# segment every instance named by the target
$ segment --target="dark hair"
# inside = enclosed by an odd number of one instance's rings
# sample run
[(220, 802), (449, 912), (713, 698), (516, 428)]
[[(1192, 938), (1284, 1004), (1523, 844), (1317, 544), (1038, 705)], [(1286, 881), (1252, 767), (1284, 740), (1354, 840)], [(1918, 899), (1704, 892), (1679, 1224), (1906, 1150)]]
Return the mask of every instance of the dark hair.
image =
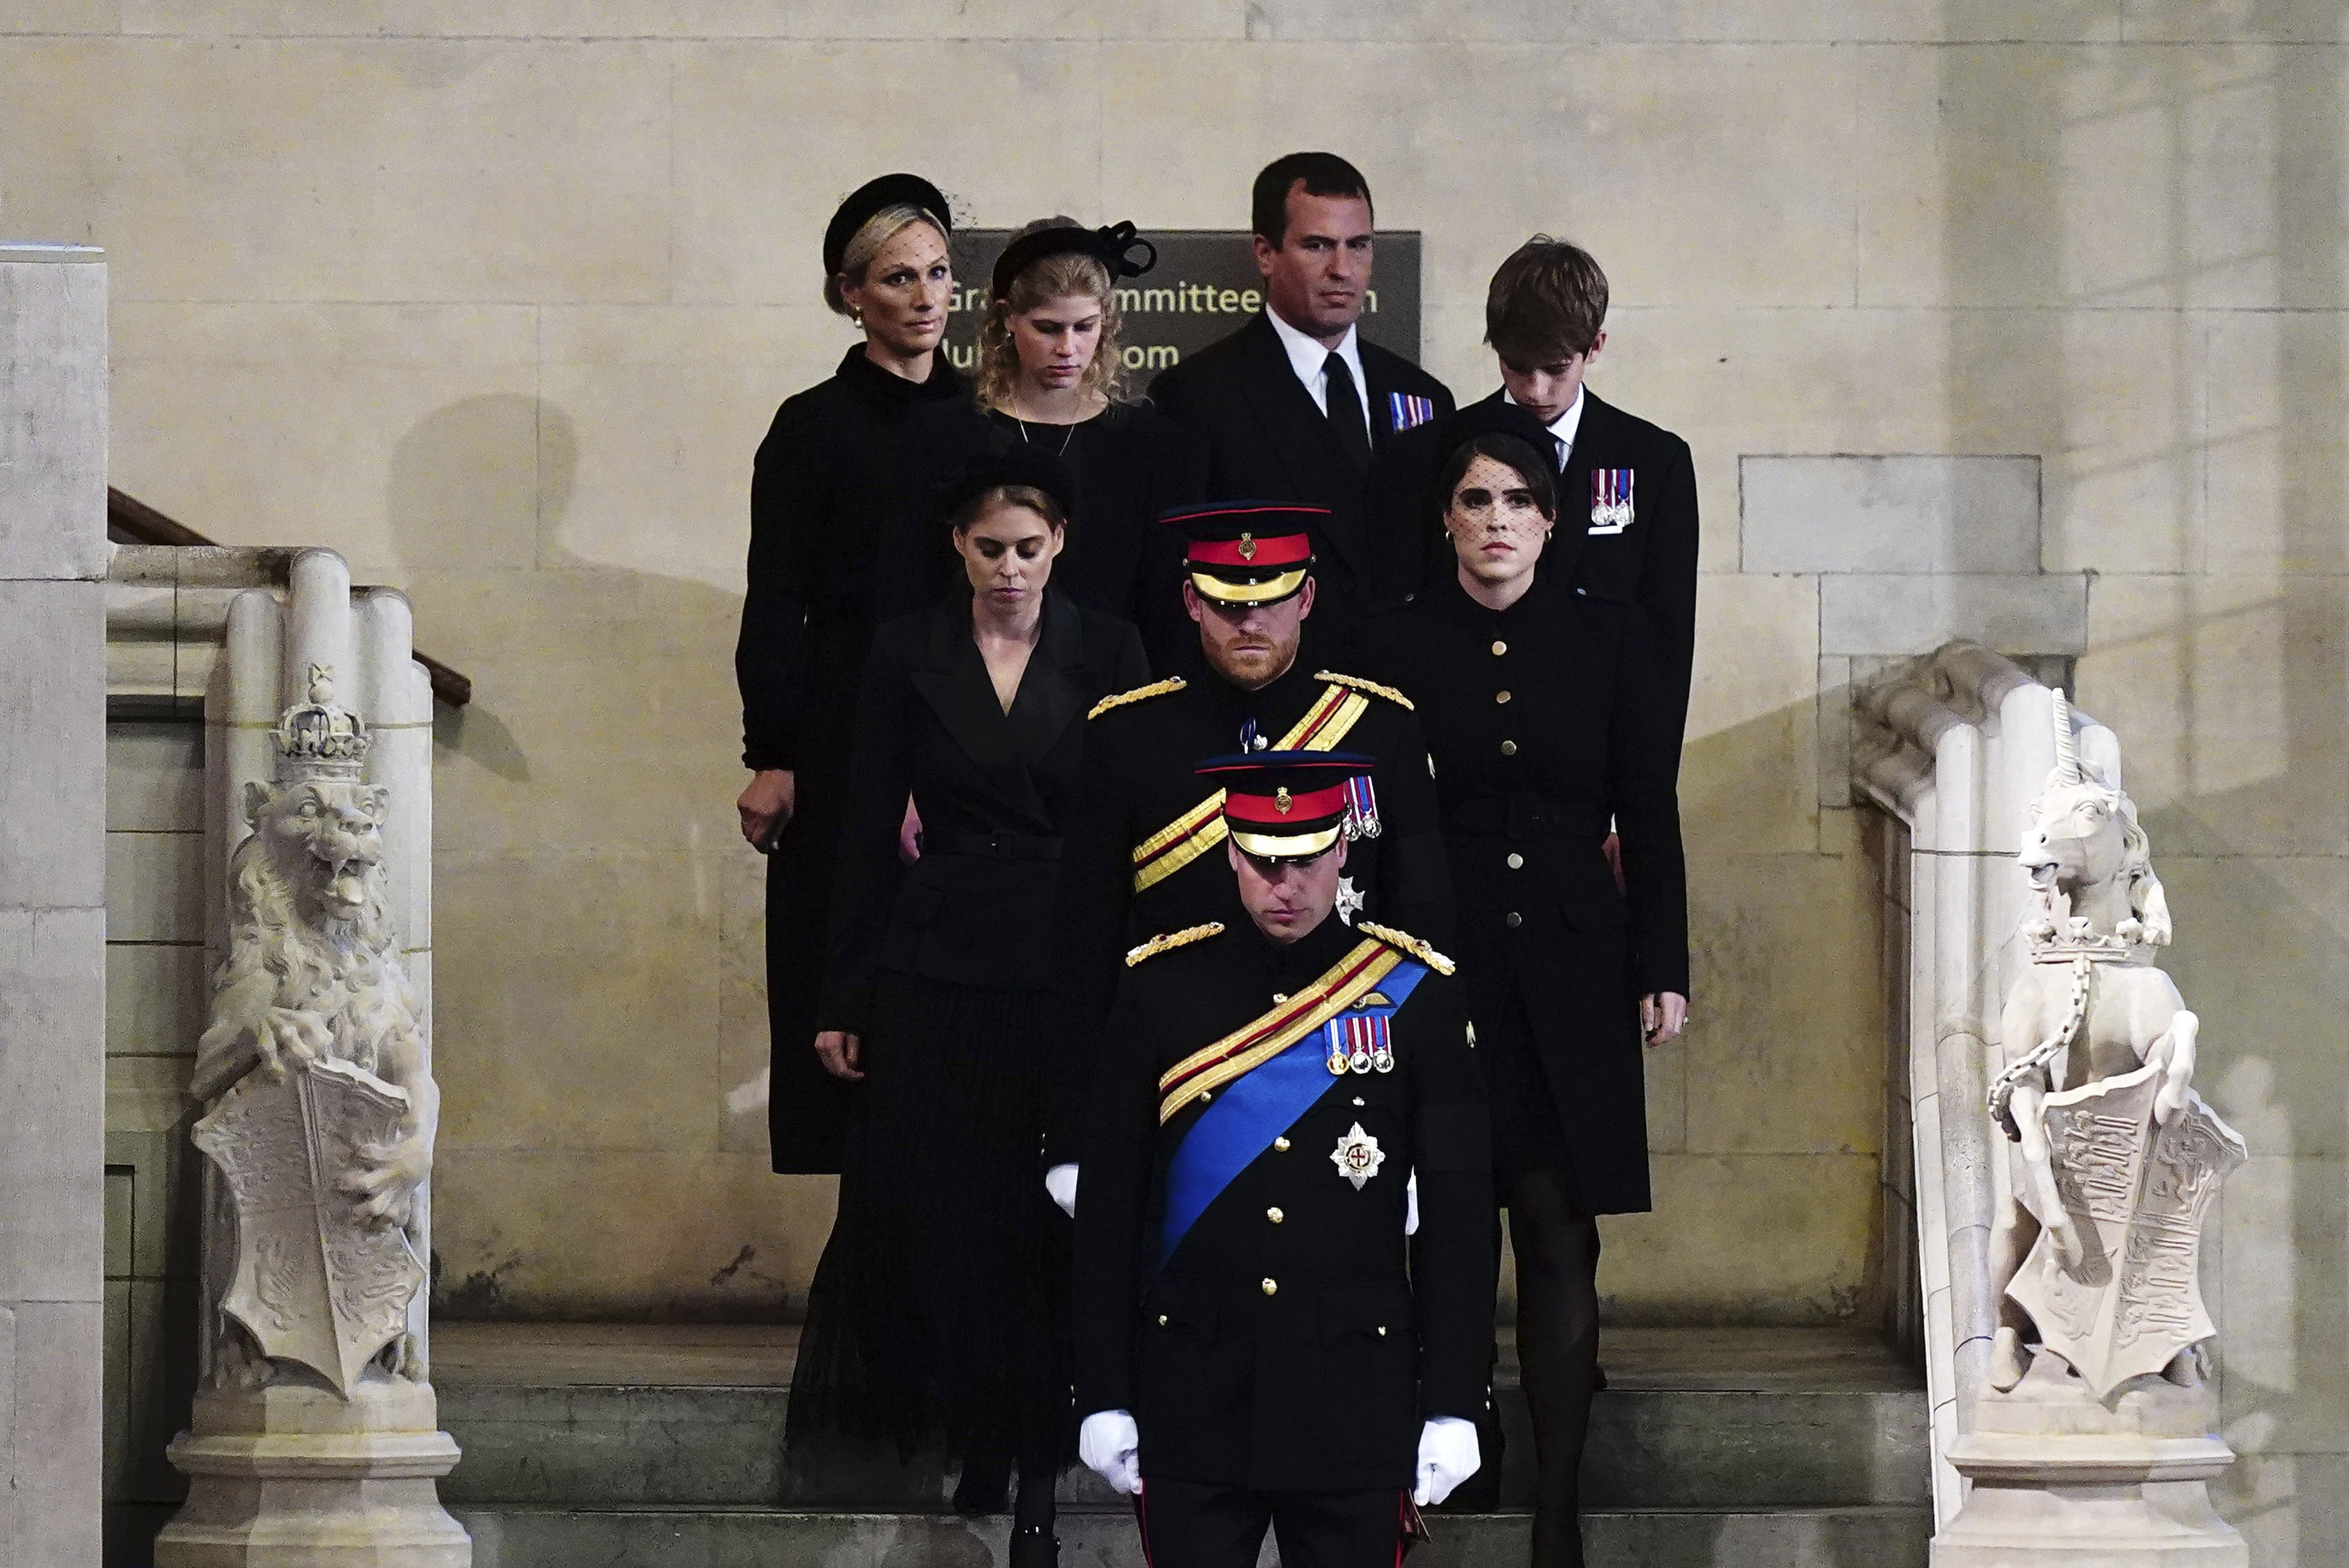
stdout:
[(1449, 507), (1453, 495), (1475, 456), (1484, 456), (1508, 466), (1520, 476), (1541, 514), (1554, 522), (1557, 515), (1557, 491), (1550, 468), (1525, 441), (1503, 431), (1484, 431), (1458, 444), (1442, 470), (1433, 494), (1438, 523)]
[(989, 510), (1000, 504), (1028, 509), (1042, 518), (1052, 529), (1065, 533), (1070, 529), (1070, 519), (1058, 499), (1045, 490), (1032, 485), (996, 483), (971, 494), (949, 514), (950, 532), (964, 533)]
[(1555, 358), (1588, 354), (1604, 326), (1609, 302), (1609, 284), (1596, 259), (1578, 245), (1537, 234), (1501, 263), (1487, 289), (1485, 340), (1504, 360), (1515, 364), (1539, 364)]
[(1278, 249), (1284, 244), (1288, 220), (1286, 203), (1292, 189), (1301, 182), (1306, 194), (1325, 197), (1361, 197), (1368, 205), (1372, 199), (1366, 180), (1355, 167), (1340, 156), (1323, 151), (1301, 151), (1284, 155), (1266, 166), (1256, 178), (1252, 190), (1251, 211), (1252, 232)]

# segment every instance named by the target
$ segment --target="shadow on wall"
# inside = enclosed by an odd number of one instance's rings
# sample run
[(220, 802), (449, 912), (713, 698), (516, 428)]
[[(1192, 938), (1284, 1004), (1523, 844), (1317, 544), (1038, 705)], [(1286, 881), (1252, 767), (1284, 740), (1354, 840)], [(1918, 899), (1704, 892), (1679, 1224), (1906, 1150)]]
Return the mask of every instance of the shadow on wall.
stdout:
[[(391, 539), (417, 606), (420, 637), (475, 678), (475, 701), (437, 713), (436, 1010), (445, 1107), (437, 1177), (436, 1296), (446, 1316), (522, 1319), (771, 1320), (797, 1304), (831, 1220), (831, 1182), (815, 1178), (780, 1187), (766, 1172), (764, 1116), (729, 1115), (724, 1094), (765, 1066), (762, 861), (738, 840), (731, 803), (740, 786), (739, 713), (730, 665), (740, 597), (689, 580), (579, 559), (560, 543), (582, 455), (574, 421), (555, 404), (499, 393), (455, 401), (413, 424), (396, 443), (386, 493)], [(657, 538), (672, 520), (650, 512), (633, 525)]]
[[(568, 415), (538, 399), (519, 394), (488, 394), (445, 406), (411, 427), (394, 446), (387, 491), (387, 507), (395, 551), (412, 576), (451, 570), (533, 570), (539, 565), (538, 540), (567, 505), (576, 468), (576, 436)], [(497, 710), (495, 693), (481, 692), (465, 707), (435, 706), (435, 740), (440, 749), (468, 758), (509, 782), (526, 783), (531, 777), (528, 760)]]

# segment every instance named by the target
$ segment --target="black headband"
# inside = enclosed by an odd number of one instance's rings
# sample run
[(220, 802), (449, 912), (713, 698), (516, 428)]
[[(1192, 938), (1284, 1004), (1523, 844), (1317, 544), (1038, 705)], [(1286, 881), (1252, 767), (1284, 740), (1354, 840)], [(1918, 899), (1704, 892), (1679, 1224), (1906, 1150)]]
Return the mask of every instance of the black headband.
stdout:
[(1041, 491), (1059, 505), (1064, 517), (1073, 520), (1072, 477), (1066, 464), (1050, 450), (1022, 441), (1003, 451), (978, 454), (937, 491), (930, 511), (940, 525), (950, 524), (957, 513), (981, 494), (1001, 486), (1023, 486)]
[(947, 226), (950, 238), (951, 216), (946, 197), (933, 183), (914, 174), (900, 172), (878, 177), (857, 189), (842, 202), (826, 228), (823, 244), (823, 261), (828, 276), (843, 272), (847, 245), (868, 221), (891, 206), (907, 205), (918, 208)]
[[(1019, 275), (1035, 263), (1055, 254), (1078, 254), (1091, 256), (1104, 265), (1112, 282), (1141, 275), (1154, 269), (1158, 255), (1154, 244), (1137, 236), (1135, 226), (1130, 220), (1092, 231), (1071, 224), (1038, 229), (1012, 240), (998, 258), (992, 273), (992, 299), (1004, 300)], [(1137, 262), (1131, 254), (1137, 246), (1148, 254)]]

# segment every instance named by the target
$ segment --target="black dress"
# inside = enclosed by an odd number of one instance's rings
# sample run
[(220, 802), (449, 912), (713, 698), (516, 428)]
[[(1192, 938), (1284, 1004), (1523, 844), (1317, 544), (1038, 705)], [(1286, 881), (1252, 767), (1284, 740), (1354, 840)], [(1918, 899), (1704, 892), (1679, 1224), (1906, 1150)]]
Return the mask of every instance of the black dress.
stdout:
[[(1678, 725), (1665, 659), (1651, 650), (1641, 609), (1579, 591), (1545, 571), (1510, 609), (1495, 613), (1474, 601), (1452, 576), (1365, 624), (1369, 669), (1415, 699), (1432, 755), (1457, 907), (1458, 951), (1495, 1116), (1495, 1159), (1500, 1173), (1554, 1165), (1570, 1171), (1585, 1214), (1644, 1211), (1651, 1208), (1638, 997), (1689, 989), (1684, 869), (1675, 785)], [(1619, 834), (1627, 889), (1619, 891), (1601, 848), (1612, 817)]]
[(863, 667), (876, 620), (934, 601), (913, 596), (892, 564), (906, 558), (909, 542), (903, 437), (907, 417), (916, 407), (968, 397), (968, 384), (936, 355), (927, 381), (911, 383), (871, 363), (861, 344), (850, 348), (834, 376), (783, 402), (756, 455), (747, 591), (735, 661), (744, 711), (744, 763), (752, 770), (795, 769), (797, 805), (769, 860), (767, 888), (767, 969), (771, 1051), (770, 1130), (773, 1168), (780, 1172), (835, 1172), (847, 1106), (843, 1085), (825, 1075), (812, 1048), (830, 894)]
[[(962, 400), (924, 408), (913, 421), (909, 445), (920, 476), (916, 485), (924, 495), (939, 494), (975, 462), (1028, 442), (1056, 455), (1068, 470), (1073, 486), (1071, 527), (1066, 547), (1053, 567), (1052, 585), (1081, 606), (1129, 621), (1140, 629), (1154, 669), (1163, 670), (1197, 638), (1179, 597), (1185, 541), (1156, 520), (1163, 512), (1205, 499), (1206, 453), (1199, 439), (1144, 403), (1114, 403), (1094, 417), (1070, 426), (1025, 421)], [(945, 530), (932, 526), (924, 543), (923, 569), (942, 594), (962, 570)]]
[[(862, 1036), (863, 1102), (843, 1160), (839, 1216), (812, 1286), (786, 1433), (790, 1450), (810, 1455), (835, 1438), (893, 1440), (903, 1457), (933, 1452), (968, 1467), (1072, 1458), (1068, 1340), (1068, 1224), (1042, 1188), (1046, 1046), (1038, 1024), (1053, 962), (1050, 940), (1061, 831), (1080, 776), (1087, 710), (1102, 695), (1143, 680), (1147, 671), (1138, 636), (1127, 623), (1078, 607), (1055, 587), (1048, 591), (1040, 635), (1008, 714), (1000, 705), (972, 634), (968, 592), (879, 628), (866, 671), (825, 986), (815, 1023)], [(920, 858), (904, 867), (895, 848), (903, 803), (910, 791), (924, 823)]]

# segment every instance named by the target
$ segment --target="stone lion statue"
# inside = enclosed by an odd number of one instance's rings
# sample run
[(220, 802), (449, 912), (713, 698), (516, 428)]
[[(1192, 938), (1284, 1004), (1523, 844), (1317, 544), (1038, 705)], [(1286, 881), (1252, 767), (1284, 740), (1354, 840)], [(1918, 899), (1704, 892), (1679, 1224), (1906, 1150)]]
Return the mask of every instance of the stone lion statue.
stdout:
[(211, 1023), (200, 1039), (191, 1094), (207, 1106), (256, 1068), (280, 1080), (289, 1066), (311, 1059), (347, 1062), (407, 1092), (409, 1106), (396, 1140), (362, 1146), (338, 1184), (367, 1223), (406, 1226), (413, 1194), (429, 1172), (439, 1100), (428, 1066), (417, 996), (400, 961), (396, 929), (384, 895), (381, 839), (388, 792), (349, 778), (304, 777), (275, 784), (248, 784), (243, 812), (254, 831), (232, 854), (229, 877), (230, 953), (217, 976)]
[[(1992, 1236), (1992, 1284), (2002, 1294), (2002, 1321), (1993, 1345), (1991, 1381), (2003, 1391), (2018, 1385), (2028, 1367), (2023, 1339), (2028, 1318), (2005, 1293), (2044, 1229), (2063, 1269), (2077, 1269), (2085, 1257), (2083, 1240), (2063, 1198), (2042, 1112), (2049, 1095), (2153, 1066), (2161, 1085), (2153, 1105), (2156, 1126), (2168, 1127), (2188, 1106), (2199, 1023), (2168, 974), (2152, 963), (2153, 951), (2173, 938), (2168, 907), (2131, 797), (2078, 755), (2064, 696), (2054, 696), (2058, 762), (2033, 808), (2017, 856), (2033, 893), (2022, 928), (2032, 957), (2006, 999), (2002, 1020), (2003, 1069), (1992, 1087), (1990, 1109), (2019, 1156), (2013, 1197), (2000, 1207)], [(2173, 1366), (2173, 1381), (2188, 1380), (2193, 1366)]]

